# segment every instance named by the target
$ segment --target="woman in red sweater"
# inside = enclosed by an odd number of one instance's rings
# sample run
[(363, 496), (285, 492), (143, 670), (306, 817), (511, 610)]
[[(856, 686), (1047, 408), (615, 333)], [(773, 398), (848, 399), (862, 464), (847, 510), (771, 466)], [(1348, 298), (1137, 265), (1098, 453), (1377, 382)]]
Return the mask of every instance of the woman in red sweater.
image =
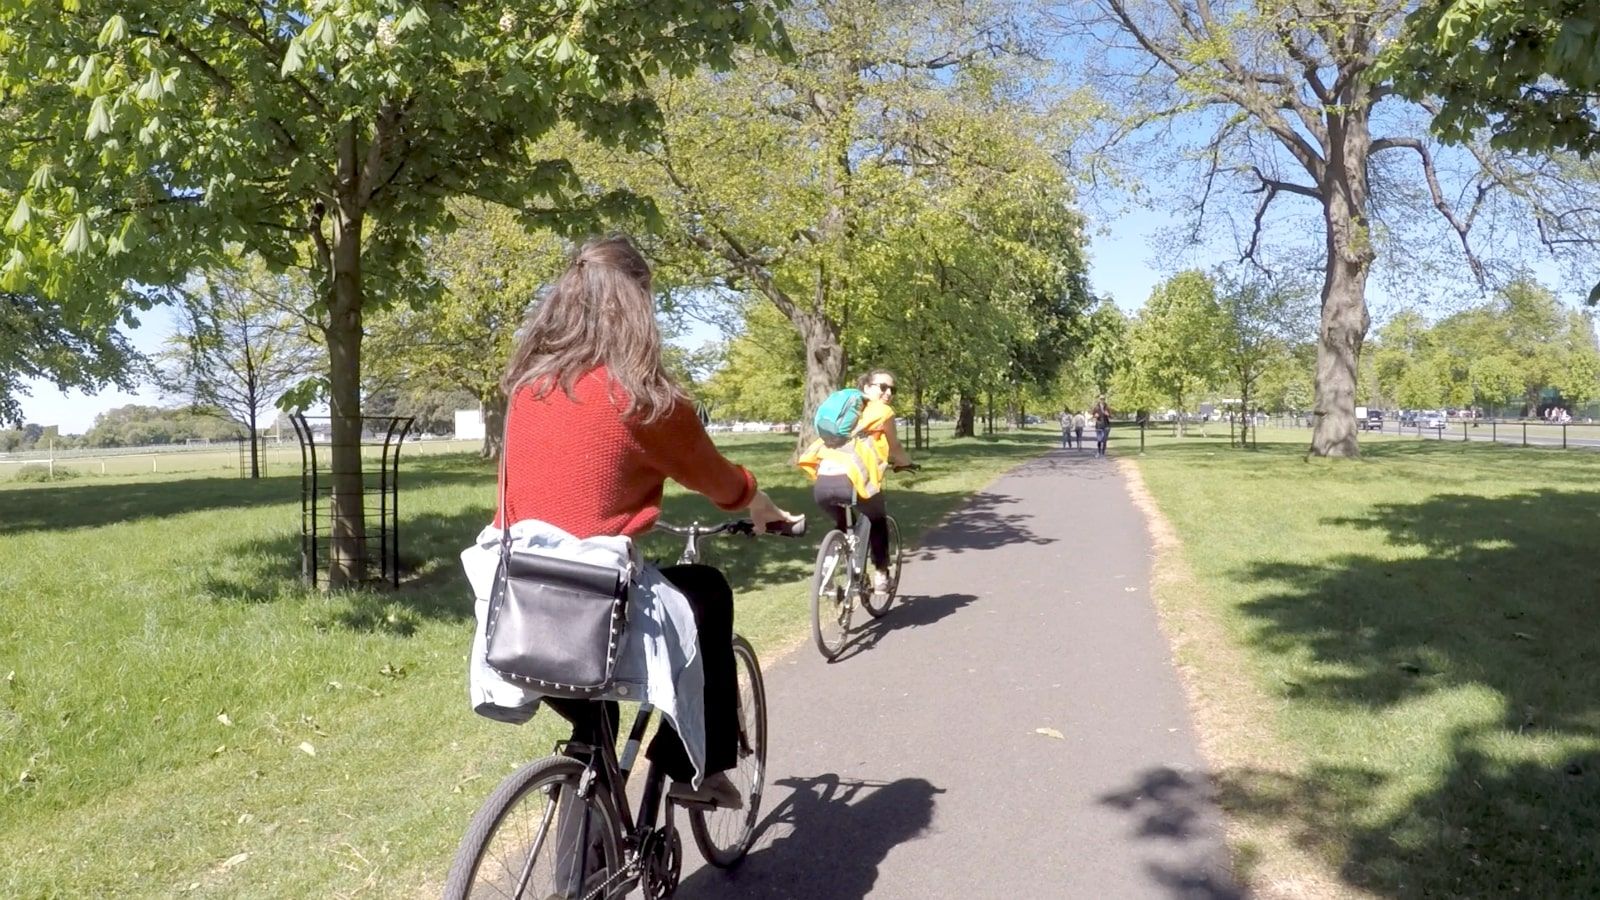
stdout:
[[(713, 445), (688, 398), (677, 387), (663, 365), (648, 265), (626, 237), (611, 237), (585, 243), (524, 324), (502, 385), (507, 397), (505, 508), (498, 511), (496, 525), (537, 518), (581, 538), (605, 535), (639, 536), (649, 531), (659, 514), (664, 482), (669, 477), (728, 511), (746, 508), (758, 528), (794, 520), (761, 492), (751, 472), (726, 460)], [(665, 567), (661, 572), (684, 593), (694, 611), (705, 678), (706, 775), (698, 791), (688, 786), (694, 770), (672, 726), (664, 720), (646, 755), (674, 780), (671, 795), (739, 808), (743, 799), (724, 773), (737, 761), (736, 665), (732, 653), (733, 597), (722, 573), (706, 565)], [(604, 713), (617, 726), (617, 704), (548, 698), (545, 702), (573, 724), (576, 738), (587, 741)]]

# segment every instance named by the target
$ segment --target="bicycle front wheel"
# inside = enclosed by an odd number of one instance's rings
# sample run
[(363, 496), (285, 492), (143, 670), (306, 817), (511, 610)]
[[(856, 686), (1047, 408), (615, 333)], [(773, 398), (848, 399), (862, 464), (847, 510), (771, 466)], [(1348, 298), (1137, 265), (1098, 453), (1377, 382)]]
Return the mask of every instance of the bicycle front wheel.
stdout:
[(902, 547), (900, 531), (896, 521), (892, 516), (885, 518), (888, 536), (888, 561), (889, 567), (885, 574), (888, 582), (888, 591), (881, 596), (869, 590), (863, 595), (863, 605), (869, 614), (876, 618), (883, 616), (888, 610), (897, 595), (902, 559)]
[(623, 857), (617, 828), (619, 819), (608, 794), (596, 784), (588, 798), (579, 797), (578, 786), (586, 768), (580, 760), (552, 756), (524, 766), (503, 781), (474, 816), (453, 861), (444, 892), (445, 900), (488, 900), (494, 898), (592, 897), (607, 900), (624, 897)]
[(848, 632), (854, 601), (853, 593), (856, 587), (852, 582), (850, 555), (845, 534), (835, 529), (825, 536), (819, 548), (811, 591), (811, 616), (814, 641), (821, 654), (830, 661), (837, 658), (843, 649)]
[(767, 749), (767, 718), (764, 685), (759, 664), (752, 647), (743, 637), (735, 634), (733, 647), (736, 666), (738, 698), (738, 753), (735, 767), (727, 773), (744, 798), (743, 810), (689, 808), (689, 819), (696, 844), (707, 861), (720, 868), (731, 868), (743, 860), (755, 836), (764, 784)]

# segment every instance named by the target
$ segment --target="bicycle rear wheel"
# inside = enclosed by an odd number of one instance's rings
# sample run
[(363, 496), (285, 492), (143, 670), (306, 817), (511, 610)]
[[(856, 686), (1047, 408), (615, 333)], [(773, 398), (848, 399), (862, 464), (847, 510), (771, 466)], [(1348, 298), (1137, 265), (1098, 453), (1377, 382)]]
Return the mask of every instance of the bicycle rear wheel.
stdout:
[(745, 804), (743, 810), (689, 808), (689, 820), (695, 841), (706, 860), (719, 868), (731, 868), (743, 860), (755, 836), (764, 784), (767, 749), (767, 721), (764, 685), (759, 664), (752, 647), (742, 636), (733, 637), (738, 686), (738, 716), (739, 746), (736, 766), (726, 773), (743, 795)]
[(835, 529), (825, 536), (819, 548), (811, 591), (811, 613), (814, 642), (823, 656), (830, 661), (837, 658), (843, 649), (848, 631), (854, 602), (849, 549), (845, 534)]
[(564, 757), (550, 757), (530, 763), (506, 778), (486, 800), (472, 820), (453, 861), (444, 892), (445, 900), (480, 900), (529, 897), (622, 898), (626, 881), (622, 876), (623, 859), (617, 830), (619, 818), (607, 793), (596, 785), (587, 799), (576, 793), (586, 767), (581, 761)]
[(888, 536), (888, 557), (889, 567), (886, 573), (889, 587), (881, 602), (877, 601), (877, 595), (869, 589), (863, 595), (863, 605), (869, 614), (876, 618), (881, 617), (887, 612), (897, 595), (902, 559), (902, 546), (900, 532), (896, 520), (892, 516), (885, 518)]

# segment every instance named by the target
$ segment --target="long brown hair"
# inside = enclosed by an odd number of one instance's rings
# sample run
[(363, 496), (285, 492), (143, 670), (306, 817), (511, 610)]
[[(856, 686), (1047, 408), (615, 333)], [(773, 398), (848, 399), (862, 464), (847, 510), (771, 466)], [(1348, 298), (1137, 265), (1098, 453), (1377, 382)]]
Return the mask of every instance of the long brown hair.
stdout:
[(649, 422), (663, 416), (682, 395), (662, 363), (660, 331), (655, 319), (649, 266), (628, 237), (619, 235), (589, 240), (573, 255), (564, 273), (554, 282), (521, 327), (522, 334), (500, 385), (509, 400), (521, 387), (531, 385), (539, 400), (559, 386), (571, 398), (577, 379), (601, 365), (606, 367), (613, 385), (626, 395), (622, 413)]

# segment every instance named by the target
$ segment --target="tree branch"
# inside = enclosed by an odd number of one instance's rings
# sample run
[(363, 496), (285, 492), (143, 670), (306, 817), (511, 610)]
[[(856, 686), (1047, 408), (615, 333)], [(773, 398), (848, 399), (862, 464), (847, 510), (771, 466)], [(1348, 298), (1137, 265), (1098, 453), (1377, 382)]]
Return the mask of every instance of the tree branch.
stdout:
[(1458, 235), (1469, 265), (1480, 286), (1486, 284), (1487, 276), (1485, 268), (1472, 249), (1468, 236), (1471, 226), (1471, 220), (1476, 214), (1488, 189), (1485, 185), (1481, 186), (1471, 214), (1466, 220), (1460, 219), (1444, 197), (1431, 153), (1420, 139), (1412, 137), (1390, 137), (1377, 139), (1372, 142), (1370, 149), (1372, 155), (1391, 149), (1409, 149), (1415, 151), (1421, 160), (1425, 177), (1434, 206)]

